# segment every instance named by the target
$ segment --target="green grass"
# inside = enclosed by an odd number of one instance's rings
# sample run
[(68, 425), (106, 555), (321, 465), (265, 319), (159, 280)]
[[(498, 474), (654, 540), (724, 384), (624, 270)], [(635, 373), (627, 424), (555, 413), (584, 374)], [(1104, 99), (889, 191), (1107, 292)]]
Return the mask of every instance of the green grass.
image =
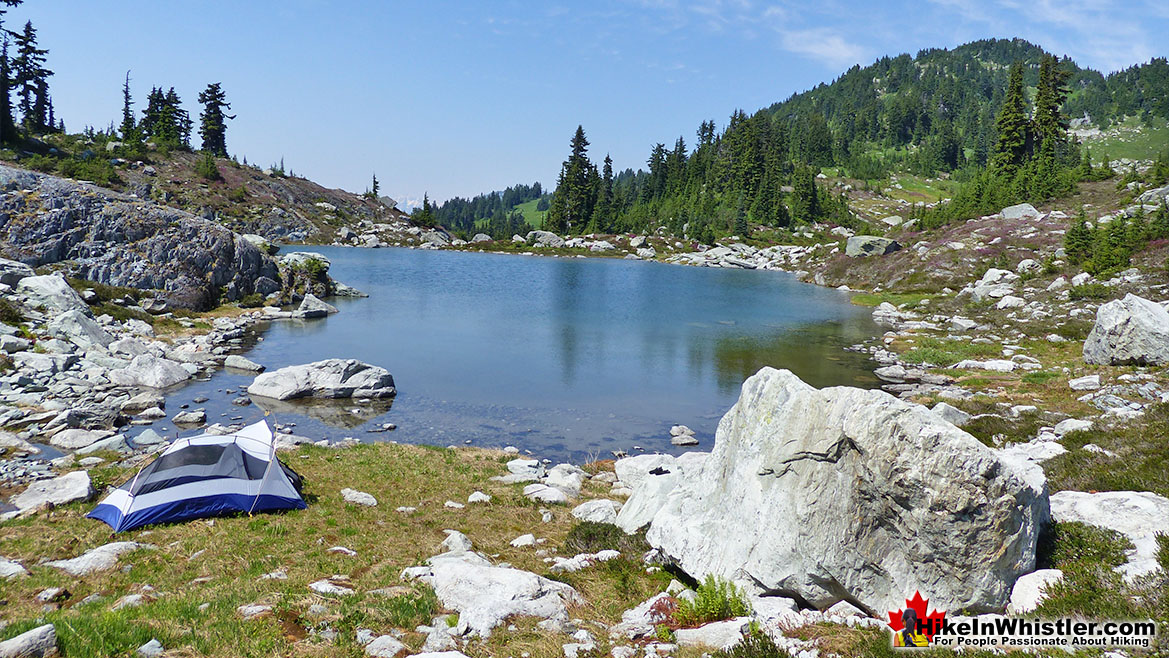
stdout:
[[(1169, 496), (1169, 403), (1160, 403), (1147, 410), (1143, 422), (1109, 428), (1099, 427), (1066, 435), (1060, 442), (1069, 450), (1044, 464), (1052, 491), (1067, 490), (1090, 491), (1151, 491), (1163, 496)], [(1091, 443), (1113, 452), (1117, 457), (1082, 450), (1083, 446)]]
[(887, 301), (897, 307), (904, 303), (910, 308), (914, 307), (924, 299), (932, 299), (940, 296), (940, 293), (918, 292), (900, 293), (888, 292), (876, 293), (858, 292), (852, 294), (850, 300), (852, 304), (860, 306), (875, 307)]
[(995, 344), (975, 343), (968, 341), (947, 340), (926, 336), (916, 338), (913, 347), (901, 355), (903, 362), (915, 364), (928, 363), (943, 367), (953, 365), (963, 360), (972, 359), (981, 359), (997, 357), (1001, 358), (1001, 347)]
[(1137, 118), (1130, 118), (1120, 125), (1120, 130), (1115, 126), (1106, 131), (1103, 136), (1086, 140), (1085, 144), (1091, 151), (1093, 159), (1098, 161), (1106, 155), (1113, 160), (1122, 158), (1135, 159), (1153, 159), (1169, 145), (1169, 127), (1164, 120), (1158, 119), (1154, 127), (1144, 126)]
[(534, 229), (540, 228), (547, 211), (537, 211), (536, 207), (540, 200), (536, 199), (515, 206), (514, 209), (518, 209), (523, 215), (525, 221)]

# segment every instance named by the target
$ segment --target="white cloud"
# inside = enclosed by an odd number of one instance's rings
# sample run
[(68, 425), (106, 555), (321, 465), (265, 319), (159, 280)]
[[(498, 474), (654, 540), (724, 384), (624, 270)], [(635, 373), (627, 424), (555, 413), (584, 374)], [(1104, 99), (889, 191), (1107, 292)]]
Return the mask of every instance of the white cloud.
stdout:
[(781, 47), (785, 50), (813, 59), (829, 67), (844, 69), (861, 62), (866, 58), (866, 49), (860, 45), (847, 41), (841, 34), (830, 28), (821, 27), (798, 30), (779, 28)]

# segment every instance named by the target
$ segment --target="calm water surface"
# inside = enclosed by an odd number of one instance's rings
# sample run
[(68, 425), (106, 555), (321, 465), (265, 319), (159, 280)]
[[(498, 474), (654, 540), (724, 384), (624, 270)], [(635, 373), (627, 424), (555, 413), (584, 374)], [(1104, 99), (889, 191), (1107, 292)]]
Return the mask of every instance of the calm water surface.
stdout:
[[(278, 422), (296, 422), (296, 433), (311, 437), (381, 439), (434, 444), (514, 445), (543, 457), (578, 460), (619, 450), (671, 451), (667, 429), (676, 422), (692, 427), (708, 451), (719, 418), (736, 401), (742, 381), (765, 365), (788, 368), (815, 386), (839, 385), (876, 386), (867, 358), (841, 349), (877, 333), (866, 310), (850, 305), (847, 294), (798, 282), (786, 273), (685, 267), (625, 260), (549, 258), (414, 250), (322, 247), (306, 249), (328, 256), (333, 277), (368, 293), (370, 298), (331, 300), (342, 312), (323, 320), (274, 322), (246, 357), (272, 368), (330, 358), (354, 358), (385, 367), (394, 375), (399, 393), (391, 406), (348, 403), (282, 405), (274, 410)], [(184, 404), (207, 409), (210, 423), (258, 419), (263, 409), (230, 405), (252, 377), (226, 371), (186, 387), (167, 398), (171, 416)], [(395, 432), (372, 434), (366, 430), (386, 421), (399, 425)], [(200, 395), (211, 399), (201, 405), (190, 402)], [(175, 428), (166, 424), (156, 428), (173, 435)]]

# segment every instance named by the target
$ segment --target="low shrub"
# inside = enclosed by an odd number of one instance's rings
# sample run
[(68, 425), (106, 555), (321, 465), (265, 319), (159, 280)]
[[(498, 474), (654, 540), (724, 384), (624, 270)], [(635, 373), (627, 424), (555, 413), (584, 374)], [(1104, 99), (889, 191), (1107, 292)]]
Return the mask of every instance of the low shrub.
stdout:
[(742, 590), (730, 582), (708, 575), (696, 590), (696, 595), (692, 600), (680, 599), (673, 617), (680, 626), (696, 626), (711, 622), (724, 620), (746, 615), (750, 612), (750, 607)]
[(11, 325), (15, 325), (24, 322), (26, 319), (23, 313), (7, 299), (0, 298), (0, 322)]
[(1094, 299), (1104, 299), (1110, 296), (1112, 291), (1108, 286), (1098, 282), (1089, 282), (1078, 286), (1074, 286), (1069, 289), (1069, 299), (1073, 300)]

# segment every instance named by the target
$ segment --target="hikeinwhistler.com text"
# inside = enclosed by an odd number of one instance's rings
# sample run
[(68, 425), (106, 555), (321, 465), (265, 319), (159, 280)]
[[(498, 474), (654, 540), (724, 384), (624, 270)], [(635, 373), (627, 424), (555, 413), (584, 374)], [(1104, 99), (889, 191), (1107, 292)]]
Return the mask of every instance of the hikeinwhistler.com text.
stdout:
[[(933, 630), (932, 645), (943, 647), (1009, 647), (1122, 648), (1151, 648), (1157, 646), (1158, 624), (1151, 620), (1088, 620), (1065, 618), (1046, 620), (1001, 617), (993, 619), (975, 619), (928, 621), (923, 623), (927, 632)], [(929, 629), (931, 624), (938, 628)]]

